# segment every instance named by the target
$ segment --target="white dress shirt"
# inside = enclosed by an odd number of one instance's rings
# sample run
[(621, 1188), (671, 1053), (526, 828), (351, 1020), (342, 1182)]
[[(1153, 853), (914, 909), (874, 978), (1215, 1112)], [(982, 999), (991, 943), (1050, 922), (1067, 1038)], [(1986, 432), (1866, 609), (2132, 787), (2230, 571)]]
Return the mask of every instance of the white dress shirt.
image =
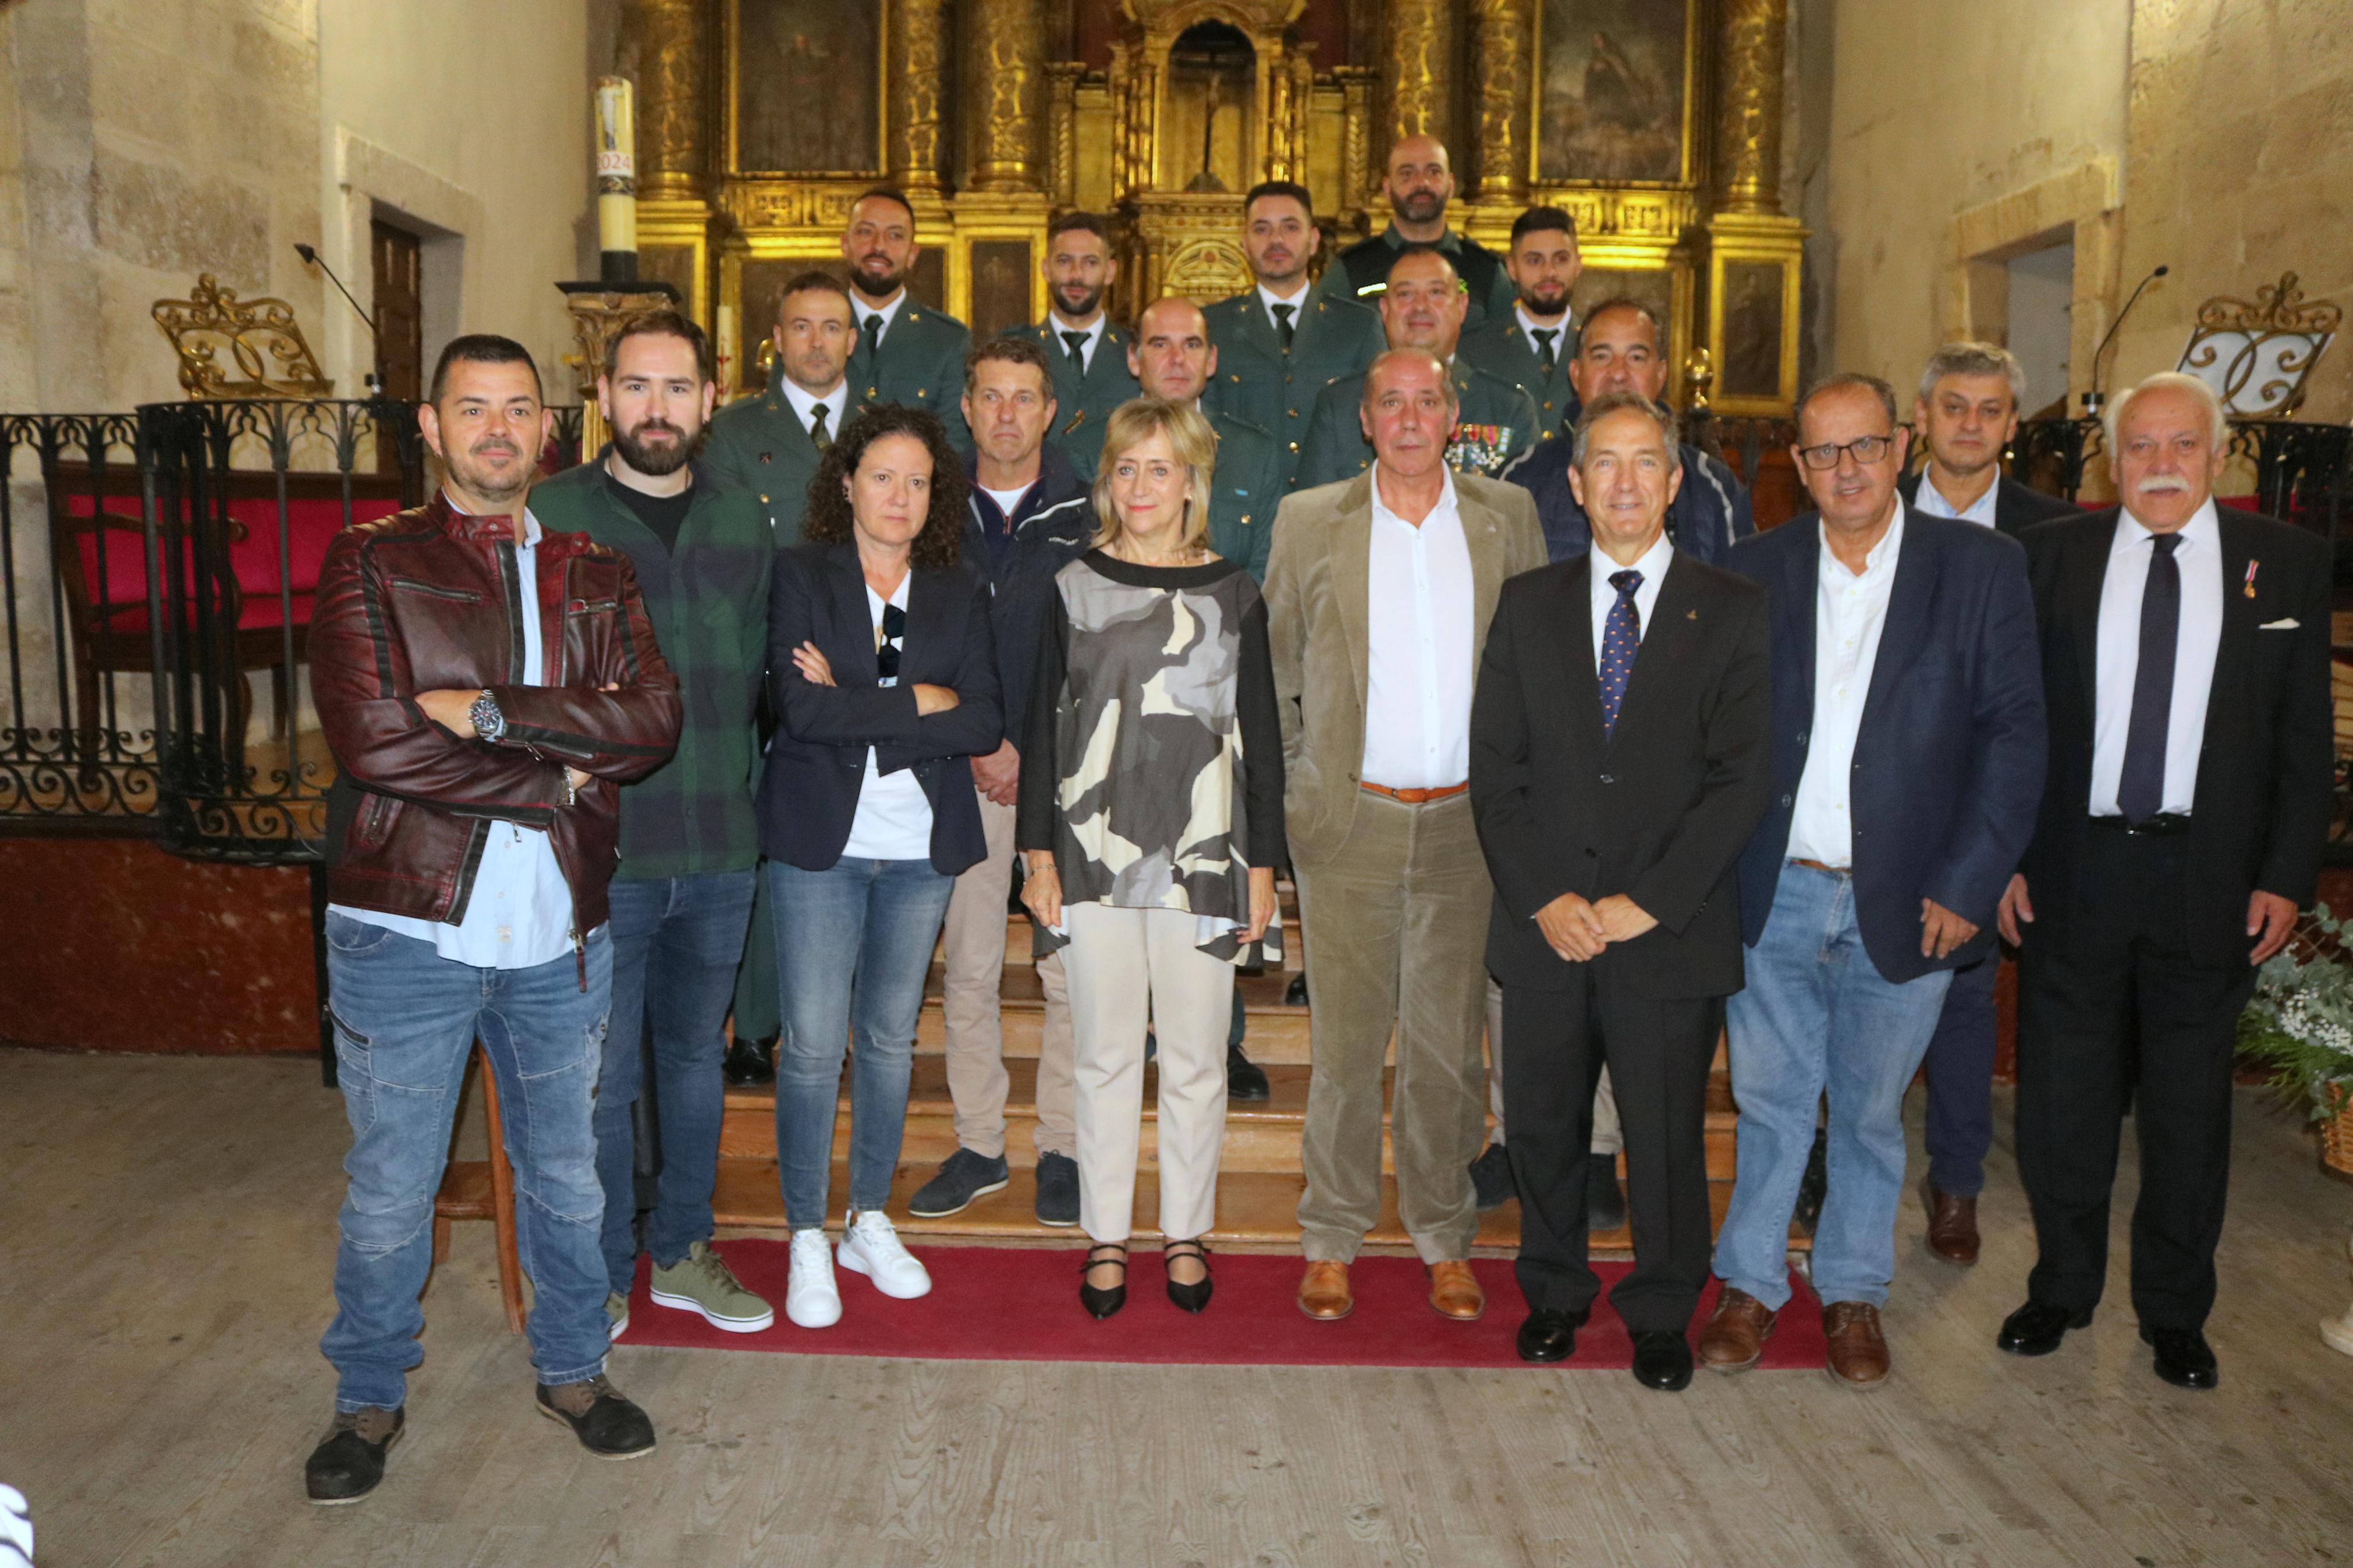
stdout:
[[(2222, 628), (2224, 584), (2218, 514), (2211, 497), (2182, 528), (2174, 556), (2180, 578), (2181, 600), (2167, 738), (2162, 813), (2190, 814), (2214, 668)], [(2118, 797), (2138, 664), (2141, 609), (2156, 535), (2126, 512), (2119, 512), (2103, 584), (2096, 631), (2095, 717), (2089, 810), (2094, 816), (2121, 816)]]
[(849, 396), (846, 378), (822, 397), (808, 393), (786, 376), (782, 381), (783, 392), (806, 432), (814, 428), (814, 410), (822, 405), (827, 410), (826, 432), (828, 439), (839, 437)]
[(1925, 515), (1941, 517), (1977, 523), (1991, 529), (1997, 526), (1997, 505), (2000, 488), (1999, 474), (1967, 509), (1957, 510), (1936, 487), (1932, 477), (1924, 469), (1917, 488), (1914, 506)]
[(1788, 857), (1842, 868), (1852, 866), (1851, 783), (1853, 753), (1885, 621), (1905, 525), (1905, 505), (1898, 497), (1888, 531), (1866, 556), (1865, 570), (1858, 576), (1838, 560), (1825, 537), (1820, 548), (1815, 637), (1815, 686), (1808, 755), (1795, 802)]
[(1361, 779), (1395, 789), (1447, 787), (1466, 782), (1469, 763), (1468, 730), (1474, 674), (1474, 603), (1472, 563), (1451, 474), (1444, 469), (1440, 500), (1417, 528), (1387, 508), (1375, 468), (1368, 565), (1368, 656), (1365, 738)]
[[(933, 819), (931, 805), (912, 768), (903, 768), (888, 774), (881, 773), (874, 747), (870, 746), (853, 824), (842, 853), (842, 859), (929, 860)], [(865, 589), (878, 654), (881, 644), (881, 627), (885, 600), (869, 585)], [(887, 603), (905, 611), (913, 574), (912, 568), (902, 576)], [(878, 682), (888, 688), (899, 684), (896, 677)]]
[[(572, 946), (573, 900), (546, 830), (501, 820), (489, 820), (483, 849), (461, 921), (451, 924), (338, 904), (330, 909), (349, 918), (432, 943), (441, 958), (480, 968), (523, 969), (552, 962)], [(522, 590), (523, 685), (547, 685), (536, 591), (535, 550), (543, 532), (535, 518), (526, 510), (524, 542), (515, 549), (516, 569)]]
[[(1597, 544), (1589, 546), (1589, 564), (1592, 641), (1598, 679), (1608, 617), (1616, 605), (1618, 592), (1608, 580), (1612, 574), (1626, 570)], [(1634, 595), (1639, 640), (1648, 634), (1661, 585), (1675, 552), (1664, 532), (1631, 568), (1641, 575)]]
[(1098, 310), (1092, 323), (1082, 328), (1068, 323), (1058, 315), (1050, 314), (1047, 325), (1050, 337), (1050, 348), (1067, 356), (1070, 345), (1065, 334), (1074, 331), (1084, 334), (1080, 368), (1082, 376), (1092, 368), (1108, 323), (1107, 313)]
[(1282, 325), (1281, 320), (1274, 314), (1273, 307), (1279, 304), (1292, 307), (1292, 325), (1295, 332), (1303, 323), (1304, 310), (1312, 286), (1303, 279), (1296, 294), (1287, 299), (1272, 291), (1262, 282), (1258, 285), (1257, 291), (1269, 321), (1276, 330), (1279, 338)]
[(1572, 315), (1565, 311), (1556, 321), (1545, 322), (1531, 316), (1523, 304), (1515, 302), (1514, 309), (1520, 328), (1528, 338), (1528, 345), (1532, 354), (1538, 351), (1539, 343), (1533, 334), (1539, 330), (1553, 332), (1552, 348), (1556, 367), (1572, 355), (1575, 346), (1575, 331)]
[(872, 306), (861, 296), (852, 290), (851, 300), (857, 318), (857, 327), (862, 342), (870, 318), (878, 317), (881, 319), (881, 336), (886, 339), (908, 297), (903, 286), (891, 301), (881, 307)]

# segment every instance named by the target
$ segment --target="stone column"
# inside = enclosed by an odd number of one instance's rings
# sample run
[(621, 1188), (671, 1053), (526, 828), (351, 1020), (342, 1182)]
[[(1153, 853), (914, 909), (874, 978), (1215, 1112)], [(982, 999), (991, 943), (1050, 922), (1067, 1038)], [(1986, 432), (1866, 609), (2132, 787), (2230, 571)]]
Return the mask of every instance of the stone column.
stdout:
[(890, 183), (911, 195), (937, 194), (943, 190), (941, 141), (944, 120), (941, 83), (950, 55), (944, 37), (942, 0), (891, 0), (888, 12), (887, 61), (891, 76), (886, 159)]
[(1458, 25), (1454, 0), (1388, 0), (1382, 45), (1382, 108), (1375, 132), (1378, 144), (1370, 150), (1375, 167), (1385, 172), (1390, 148), (1405, 136), (1427, 133), (1447, 138), (1453, 123), (1451, 58)]
[(1718, 212), (1779, 216), (1781, 107), (1788, 0), (1720, 0), (1717, 57), (1720, 83), (1714, 141), (1715, 180)]
[(1474, 83), (1477, 94), (1475, 125), (1477, 142), (1472, 195), (1477, 202), (1517, 206), (1526, 202), (1530, 161), (1528, 132), (1532, 118), (1534, 16), (1533, 0), (1471, 0), (1475, 47)]
[(705, 129), (710, 96), (710, 38), (702, 0), (625, 0), (622, 20), (624, 36), (637, 41), (636, 108), (638, 131), (638, 195), (653, 200), (702, 198), (709, 171)]
[(975, 73), (973, 100), (978, 110), (978, 138), (973, 165), (973, 188), (986, 192), (1008, 193), (1036, 192), (1039, 187), (1037, 146), (1044, 83), (1042, 23), (1037, 0), (990, 0), (970, 8), (971, 33), (967, 41)]

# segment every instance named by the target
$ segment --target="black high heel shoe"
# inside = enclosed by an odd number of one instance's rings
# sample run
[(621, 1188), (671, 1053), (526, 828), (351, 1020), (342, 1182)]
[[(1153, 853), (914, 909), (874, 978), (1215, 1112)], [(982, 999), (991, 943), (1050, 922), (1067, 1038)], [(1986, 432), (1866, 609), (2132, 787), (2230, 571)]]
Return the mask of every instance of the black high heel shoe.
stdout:
[(1208, 1271), (1208, 1250), (1198, 1240), (1177, 1240), (1164, 1244), (1164, 1264), (1174, 1258), (1194, 1258), (1199, 1260), (1204, 1270), (1203, 1278), (1191, 1284), (1179, 1283), (1172, 1278), (1167, 1280), (1166, 1290), (1171, 1302), (1188, 1313), (1199, 1313), (1209, 1303), (1214, 1289), (1214, 1281)]
[[(1101, 1244), (1090, 1248), (1082, 1267), (1079, 1295), (1082, 1305), (1098, 1321), (1108, 1318), (1123, 1309), (1126, 1299), (1125, 1279), (1127, 1249), (1124, 1244)], [(1115, 1262), (1122, 1269), (1121, 1284), (1107, 1289), (1099, 1289), (1089, 1282), (1087, 1277), (1093, 1268)], [(1100, 1258), (1096, 1254), (1116, 1254)]]

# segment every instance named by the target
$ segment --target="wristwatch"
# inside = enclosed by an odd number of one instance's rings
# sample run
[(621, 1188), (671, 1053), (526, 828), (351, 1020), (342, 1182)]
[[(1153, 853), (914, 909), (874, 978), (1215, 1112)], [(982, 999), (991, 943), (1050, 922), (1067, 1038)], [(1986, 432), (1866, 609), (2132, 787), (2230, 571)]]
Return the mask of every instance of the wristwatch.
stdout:
[(504, 719), (491, 690), (483, 689), (470, 708), (470, 717), (479, 739), (495, 743), (501, 738), (505, 726)]

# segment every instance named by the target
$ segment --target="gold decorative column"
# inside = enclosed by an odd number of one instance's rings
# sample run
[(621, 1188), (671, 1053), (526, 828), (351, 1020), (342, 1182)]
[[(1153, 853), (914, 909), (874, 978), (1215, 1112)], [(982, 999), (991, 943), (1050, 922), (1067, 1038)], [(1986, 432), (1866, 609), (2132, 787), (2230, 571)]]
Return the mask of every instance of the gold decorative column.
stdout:
[(1426, 133), (1446, 138), (1453, 123), (1451, 57), (1458, 23), (1453, 0), (1388, 0), (1381, 58), (1385, 76), (1382, 108), (1377, 129), (1378, 145), (1371, 150), (1375, 166), (1385, 174), (1389, 148), (1407, 136)]
[(1333, 72), (1342, 92), (1341, 212), (1333, 215), (1335, 220), (1349, 219), (1366, 206), (1384, 174), (1372, 146), (1378, 71), (1369, 67), (1342, 67)]
[(1783, 214), (1780, 188), (1780, 142), (1788, 0), (1718, 0), (1713, 164), (1714, 210), (1706, 223), (1706, 360), (1714, 374), (1712, 408), (1724, 415), (1786, 415), (1797, 397), (1803, 226)]
[(1473, 200), (1482, 205), (1516, 209), (1526, 202), (1531, 160), (1526, 131), (1532, 121), (1533, 62), (1535, 34), (1533, 0), (1470, 0), (1475, 52), (1473, 78), (1477, 96), (1474, 126), (1477, 141), (1472, 193)]
[(1047, 194), (1059, 208), (1077, 206), (1078, 161), (1077, 88), (1084, 66), (1078, 62), (1057, 62), (1047, 66)]
[(682, 309), (707, 330), (715, 330), (712, 282), (713, 163), (711, 136), (715, 52), (712, 8), (702, 0), (624, 0), (621, 15), (622, 37), (635, 47), (638, 278), (668, 282), (677, 289)]
[(972, 189), (990, 193), (1037, 192), (1040, 186), (1037, 154), (1043, 85), (1043, 31), (1038, 0), (992, 0), (970, 8), (972, 32), (969, 41), (975, 89), (969, 99), (977, 108), (978, 141), (973, 165)]
[(944, 13), (941, 0), (890, 0), (886, 54), (891, 74), (888, 123), (887, 165), (890, 182), (912, 195), (934, 195), (943, 191), (941, 142), (944, 121), (942, 80), (950, 55), (944, 35)]

